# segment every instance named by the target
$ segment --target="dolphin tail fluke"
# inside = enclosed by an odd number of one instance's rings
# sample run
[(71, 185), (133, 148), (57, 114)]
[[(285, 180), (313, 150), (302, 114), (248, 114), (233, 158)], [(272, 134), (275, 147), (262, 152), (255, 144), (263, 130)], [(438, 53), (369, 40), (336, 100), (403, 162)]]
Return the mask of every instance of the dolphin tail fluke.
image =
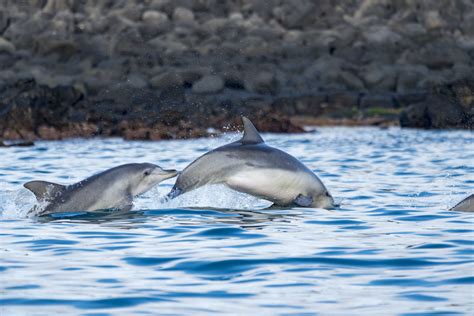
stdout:
[(27, 189), (34, 193), (35, 196), (38, 201), (42, 201), (51, 199), (61, 192), (66, 188), (64, 185), (43, 181), (31, 181), (24, 184), (23, 186)]

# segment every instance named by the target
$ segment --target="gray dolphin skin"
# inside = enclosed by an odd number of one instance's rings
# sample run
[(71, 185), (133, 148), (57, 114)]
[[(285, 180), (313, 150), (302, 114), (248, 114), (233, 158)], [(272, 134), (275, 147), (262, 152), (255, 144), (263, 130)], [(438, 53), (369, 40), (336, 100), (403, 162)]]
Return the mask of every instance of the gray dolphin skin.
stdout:
[(294, 157), (280, 150), (266, 145), (264, 141), (250, 120), (242, 116), (244, 127), (243, 137), (237, 141), (217, 148), (199, 157), (184, 169), (179, 175), (173, 188), (168, 197), (172, 198), (208, 184), (223, 184), (235, 190), (268, 200), (279, 206), (288, 206), (295, 205), (304, 207), (331, 208), (335, 207), (333, 198), (319, 178), (309, 169)]
[(470, 212), (474, 212), (474, 194), (471, 194), (471, 195), (467, 197), (450, 209), (450, 211)]
[(39, 216), (55, 213), (87, 211), (92, 211), (104, 209), (116, 209), (125, 211), (132, 209), (133, 198), (144, 193), (162, 181), (177, 175), (177, 170), (165, 170), (158, 166), (150, 163), (133, 163), (118, 166), (94, 175), (77, 183), (69, 185), (64, 185), (43, 181), (33, 181), (25, 183), (24, 187), (28, 189), (34, 193), (38, 201), (46, 204), (44, 208), (35, 207), (29, 212)]

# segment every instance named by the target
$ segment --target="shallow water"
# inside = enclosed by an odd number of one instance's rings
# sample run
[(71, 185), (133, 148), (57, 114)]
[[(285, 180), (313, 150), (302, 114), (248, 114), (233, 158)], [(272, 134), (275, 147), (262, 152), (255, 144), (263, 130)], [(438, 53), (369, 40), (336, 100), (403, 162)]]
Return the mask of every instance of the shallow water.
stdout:
[(151, 315), (160, 314), (296, 314), (470, 314), (474, 314), (474, 214), (449, 212), (448, 208), (474, 191), (474, 133), (466, 131), (429, 131), (365, 128), (319, 128), (318, 132), (301, 135), (263, 135), (267, 142), (296, 156), (318, 174), (341, 205), (340, 209), (330, 211), (319, 209), (264, 209), (269, 203), (217, 186), (202, 189), (169, 202), (160, 202), (174, 181), (168, 180), (136, 201), (135, 210), (127, 213), (78, 214), (74, 216), (43, 219), (29, 219), (24, 216), (34, 202), (34, 196), (20, 187), (22, 183), (36, 178), (63, 183), (76, 182), (94, 173), (118, 164), (133, 162), (154, 162), (166, 168), (183, 168), (202, 153), (238, 137), (235, 133), (213, 139), (155, 142), (132, 142), (113, 139), (40, 142), (33, 148), (0, 148), (0, 315), (51, 315), (56, 313), (90, 315), (129, 314)]

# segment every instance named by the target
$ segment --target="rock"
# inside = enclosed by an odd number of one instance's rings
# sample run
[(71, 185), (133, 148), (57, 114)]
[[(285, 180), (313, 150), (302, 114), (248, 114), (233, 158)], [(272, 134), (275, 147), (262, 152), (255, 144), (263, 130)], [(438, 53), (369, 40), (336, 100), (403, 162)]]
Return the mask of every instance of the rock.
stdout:
[(368, 96), (363, 96), (360, 101), (360, 107), (363, 108), (392, 108), (396, 107), (396, 101), (394, 97), (390, 95), (366, 95)]
[[(443, 96), (443, 102), (456, 103), (464, 114), (472, 117), (472, 90), (470, 84), (452, 85), (455, 81), (472, 79), (474, 71), (474, 2), (465, 0), (415, 1), (361, 0), (354, 1), (308, 0), (281, 1), (179, 0), (100, 1), (94, 0), (7, 0), (8, 5), (0, 6), (0, 112), (13, 96), (18, 127), (0, 117), (0, 123), (7, 126), (7, 130), (0, 129), (0, 138), (5, 135), (21, 138), (38, 137), (39, 129), (44, 137), (68, 137), (76, 135), (104, 135), (123, 136), (126, 130), (137, 131), (150, 139), (161, 136), (146, 133), (156, 128), (170, 129), (169, 137), (186, 137), (200, 134), (198, 127), (203, 121), (216, 128), (245, 111), (255, 117), (275, 112), (279, 115), (346, 118), (358, 118), (369, 112), (388, 103), (384, 96), (397, 96), (388, 111), (420, 103), (426, 104), (417, 108), (430, 127), (453, 125), (459, 116), (441, 108), (430, 108), (427, 104), (427, 95)], [(119, 122), (144, 121), (142, 125), (117, 128)], [(82, 96), (79, 101), (63, 93), (69, 89)], [(285, 130), (282, 124), (264, 124), (265, 128)], [(34, 78), (32, 86), (19, 82), (20, 78)], [(436, 111), (452, 118), (445, 121)], [(445, 87), (437, 92), (433, 92), (433, 87)]]
[(197, 24), (196, 23), (194, 19), (194, 13), (190, 10), (186, 8), (180, 7), (178, 7), (174, 10), (173, 15), (173, 20), (176, 24), (180, 26), (193, 27)]
[(407, 52), (402, 56), (401, 62), (416, 65), (426, 65), (428, 68), (436, 70), (445, 68), (449, 68), (458, 63), (461, 64), (470, 64), (471, 58), (466, 51), (456, 45), (450, 40), (431, 42), (421, 48), (414, 49)]
[(474, 11), (470, 11), (472, 12), (467, 12), (465, 13), (466, 15), (463, 20), (459, 25), (461, 30), (464, 35), (470, 37), (471, 39), (473, 35), (474, 37)]
[(277, 82), (275, 76), (272, 72), (266, 71), (262, 71), (257, 73), (251, 73), (246, 76), (244, 82), (244, 86), (248, 91), (257, 93), (266, 94), (275, 94), (277, 90)]
[(179, 56), (188, 50), (188, 46), (185, 44), (180, 42), (176, 39), (172, 38), (168, 38), (156, 37), (148, 42), (154, 49), (167, 55), (174, 56)]
[(403, 38), (399, 34), (394, 31), (389, 27), (384, 25), (377, 25), (368, 28), (363, 34), (369, 43), (383, 44), (388, 43), (394, 43), (398, 42)]
[(413, 104), (403, 110), (400, 116), (400, 126), (405, 127), (432, 128), (468, 128), (472, 129), (474, 126), (474, 80), (457, 81), (450, 85), (444, 85), (435, 87), (425, 101)]
[(11, 54), (14, 53), (15, 49), (15, 46), (10, 42), (6, 39), (2, 37), (0, 37), (0, 54), (3, 53), (7, 53)]
[(359, 106), (360, 99), (361, 97), (360, 95), (356, 93), (346, 92), (336, 92), (328, 94), (327, 102), (327, 106), (330, 110), (334, 110), (338, 108), (341, 109), (339, 108), (351, 109)]
[(283, 114), (292, 116), (297, 115), (313, 116), (314, 117), (322, 115), (328, 107), (328, 95), (323, 93), (308, 96), (304, 96), (296, 98), (279, 98), (274, 101), (271, 108), (279, 109)]
[(149, 10), (144, 12), (142, 16), (143, 24), (143, 31), (147, 33), (147, 35), (151, 36), (155, 36), (159, 34), (168, 30), (171, 26), (168, 17), (165, 13), (158, 11)]
[(150, 80), (152, 87), (160, 89), (165, 89), (173, 87), (178, 87), (183, 85), (184, 81), (182, 77), (178, 72), (174, 71), (169, 71), (162, 73), (155, 76)]
[(403, 108), (407, 107), (412, 104), (417, 103), (419, 103), (423, 101), (427, 98), (427, 93), (423, 93), (417, 92), (419, 93), (413, 93), (397, 94), (395, 97), (397, 105)]
[(198, 80), (203, 77), (203, 75), (209, 74), (210, 72), (207, 68), (203, 67), (189, 67), (181, 71), (180, 69), (178, 72), (179, 76), (182, 78), (184, 86), (189, 88), (190, 87)]
[(140, 89), (144, 89), (148, 86), (148, 82), (147, 81), (142, 75), (138, 74), (130, 74), (127, 79), (127, 84), (133, 88)]
[(195, 93), (215, 93), (221, 91), (224, 87), (224, 81), (221, 77), (214, 75), (208, 75), (203, 77), (194, 83), (192, 87), (192, 91)]
[[(7, 86), (4, 91), (3, 96), (9, 100), (7, 107), (2, 109), (2, 114), (0, 117), (0, 130), (6, 131), (8, 130), (12, 131), (22, 138), (30, 140), (41, 135), (38, 134), (40, 126), (46, 126), (47, 130), (42, 129), (48, 136), (48, 138), (53, 137), (49, 131), (60, 129), (68, 125), (68, 112), (83, 99), (83, 94), (75, 88), (68, 86), (59, 86), (52, 88), (42, 85), (37, 84), (35, 81), (31, 80), (20, 80)], [(53, 138), (60, 138), (58, 135)]]
[(146, 49), (144, 41), (139, 32), (137, 28), (132, 27), (124, 28), (124, 31), (116, 35), (115, 43), (114, 52), (119, 55), (132, 56), (141, 56)]
[(308, 0), (294, 0), (290, 1), (283, 1), (281, 5), (274, 8), (273, 10), (273, 14), (279, 23), (289, 29), (302, 28), (305, 24), (307, 18), (310, 18), (313, 13), (315, 8), (315, 4)]
[(211, 18), (205, 22), (202, 26), (203, 30), (206, 32), (210, 34), (222, 34), (223, 31), (228, 27), (229, 23), (228, 19), (222, 18)]
[(338, 80), (342, 83), (350, 90), (356, 91), (360, 91), (364, 90), (365, 87), (363, 82), (355, 75), (347, 71), (341, 71), (338, 75)]
[(57, 12), (64, 11), (70, 9), (71, 5), (66, 1), (60, 0), (47, 0), (46, 4), (44, 6), (43, 11), (46, 13), (52, 14)]
[(467, 122), (467, 117), (458, 104), (450, 103), (448, 98), (440, 98), (431, 96), (427, 98), (427, 101), (411, 105), (402, 112), (400, 116), (400, 125), (403, 127), (430, 128), (442, 128), (463, 127)]
[(397, 71), (394, 67), (377, 64), (371, 64), (363, 68), (364, 72), (363, 71), (362, 77), (368, 89), (390, 91), (394, 91), (396, 86), (397, 78)]
[(257, 117), (259, 118), (252, 120), (256, 123), (256, 128), (260, 130), (264, 130), (270, 132), (275, 132), (282, 133), (280, 132), (291, 133), (303, 133), (304, 129), (300, 126), (295, 124), (288, 118), (277, 114), (268, 114)]
[(326, 55), (321, 57), (309, 67), (305, 70), (303, 74), (307, 81), (313, 82), (317, 82), (329, 90), (342, 90), (346, 88), (345, 83), (341, 83), (341, 81), (339, 78), (339, 74), (343, 71), (344, 63), (342, 59), (331, 56)]
[(396, 88), (396, 92), (402, 94), (410, 93), (418, 91), (418, 84), (422, 79), (428, 77), (429, 71), (427, 67), (419, 65), (415, 66), (408, 66), (402, 67), (398, 70)]
[(424, 13), (424, 21), (425, 27), (429, 30), (438, 29), (444, 26), (445, 24), (438, 11), (435, 10), (431, 10)]

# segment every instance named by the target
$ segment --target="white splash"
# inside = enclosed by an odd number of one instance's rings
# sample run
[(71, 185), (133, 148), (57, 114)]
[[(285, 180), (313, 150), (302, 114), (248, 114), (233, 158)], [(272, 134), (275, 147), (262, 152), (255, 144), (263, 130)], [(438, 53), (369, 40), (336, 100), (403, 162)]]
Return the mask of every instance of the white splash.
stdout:
[(17, 190), (0, 190), (0, 201), (3, 201), (0, 205), (0, 216), (4, 219), (11, 219), (26, 218), (29, 210), (37, 203), (35, 198), (33, 194), (25, 189), (22, 188)]
[(172, 208), (195, 207), (207, 207), (225, 209), (239, 209), (243, 210), (250, 209), (262, 209), (271, 206), (271, 202), (232, 190), (224, 185), (208, 185), (181, 195), (174, 199), (167, 199), (166, 194), (170, 191), (170, 187), (156, 187), (140, 198), (135, 201), (135, 209), (161, 209)]

